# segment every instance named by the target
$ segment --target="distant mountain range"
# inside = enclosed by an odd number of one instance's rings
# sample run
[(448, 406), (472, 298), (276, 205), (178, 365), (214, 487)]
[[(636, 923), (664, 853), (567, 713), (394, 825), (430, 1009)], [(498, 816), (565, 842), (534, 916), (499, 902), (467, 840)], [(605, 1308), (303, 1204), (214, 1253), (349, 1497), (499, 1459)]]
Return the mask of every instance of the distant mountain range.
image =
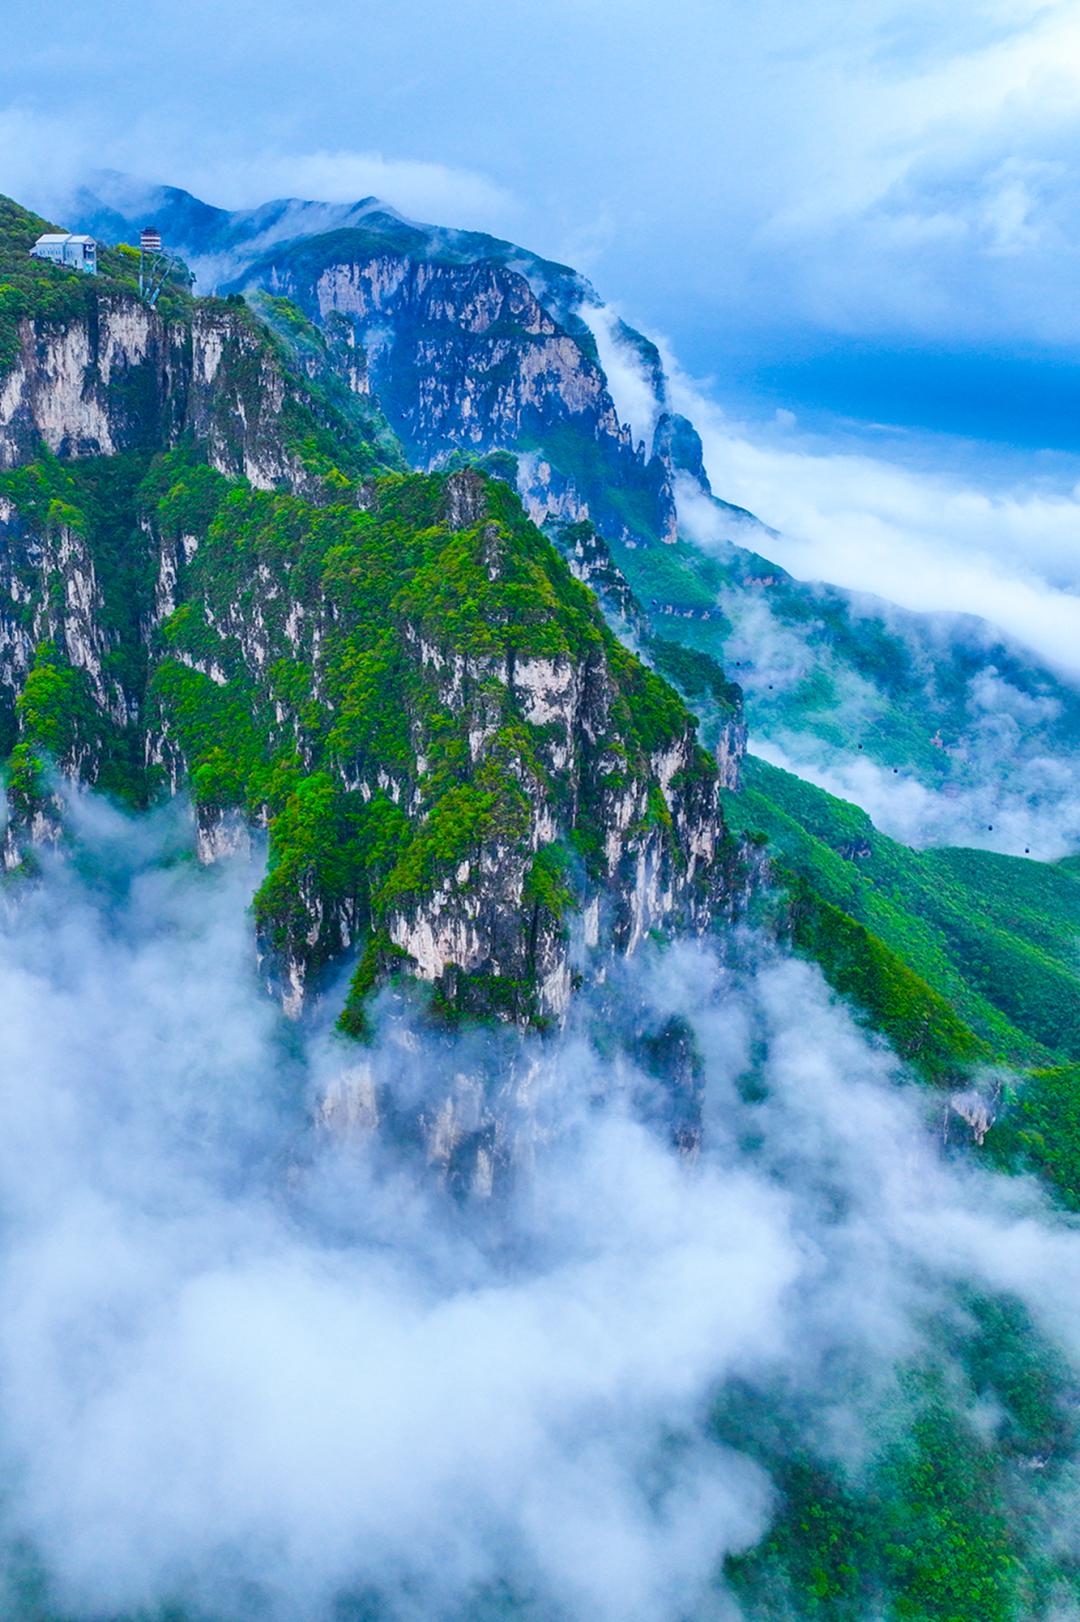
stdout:
[[(476, 460), (516, 484), (531, 515), (557, 540), (564, 524), (590, 522), (632, 588), (650, 629), (726, 662), (744, 690), (750, 734), (796, 766), (839, 784), (888, 819), (895, 778), (918, 781), (935, 798), (896, 811), (897, 828), (1018, 853), (1060, 853), (1080, 844), (1080, 694), (1027, 650), (975, 616), (912, 614), (863, 594), (796, 579), (768, 559), (771, 530), (752, 515), (714, 496), (703, 464), (701, 442), (692, 424), (674, 410), (657, 346), (606, 310), (594, 289), (580, 273), (488, 235), (414, 224), (373, 198), (338, 206), (284, 199), (236, 213), (211, 207), (183, 191), (106, 175), (72, 199), (70, 221), (108, 241), (132, 240), (149, 220), (196, 271), (201, 289), (243, 293), (271, 324), (282, 325), (272, 301), (285, 297), (325, 334), (350, 390), (373, 393), (412, 465), (433, 470)], [(703, 553), (680, 523), (680, 506), (707, 503), (718, 539)], [(633, 376), (636, 422), (625, 420), (611, 367)]]

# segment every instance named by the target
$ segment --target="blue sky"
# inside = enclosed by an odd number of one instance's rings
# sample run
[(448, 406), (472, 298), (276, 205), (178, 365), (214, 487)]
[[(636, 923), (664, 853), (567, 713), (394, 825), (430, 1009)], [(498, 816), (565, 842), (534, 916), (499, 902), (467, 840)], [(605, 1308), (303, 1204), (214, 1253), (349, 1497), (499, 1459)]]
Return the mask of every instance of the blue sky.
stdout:
[[(739, 0), (467, 0), (325, 1), (303, 10), (289, 0), (190, 0), (183, 8), (153, 0), (7, 0), (0, 80), (0, 182), (34, 190), (57, 172), (101, 159), (185, 184), (225, 202), (255, 202), (284, 189), (338, 195), (376, 188), (408, 211), (489, 227), (589, 269), (608, 296), (667, 334), (695, 371), (725, 374), (742, 400), (785, 395), (793, 405), (1080, 450), (1080, 418), (1060, 374), (1080, 351), (1080, 304), (1074, 293), (1080, 213), (1080, 7), (1072, 0), (859, 1)], [(1016, 369), (1058, 371), (1046, 406), (1017, 402)]]
[[(711, 463), (723, 494), (794, 528), (785, 561), (804, 572), (887, 591), (914, 606), (991, 610), (1053, 658), (1080, 665), (1080, 431), (1080, 181), (1080, 0), (813, 0), (453, 0), (327, 0), (303, 9), (292, 0), (7, 0), (0, 72), (0, 187), (40, 204), (96, 165), (114, 165), (236, 207), (287, 193), (341, 200), (375, 192), (413, 216), (492, 230), (586, 269), (606, 299), (668, 346), (709, 404)], [(942, 511), (956, 514), (963, 570), (941, 571)]]

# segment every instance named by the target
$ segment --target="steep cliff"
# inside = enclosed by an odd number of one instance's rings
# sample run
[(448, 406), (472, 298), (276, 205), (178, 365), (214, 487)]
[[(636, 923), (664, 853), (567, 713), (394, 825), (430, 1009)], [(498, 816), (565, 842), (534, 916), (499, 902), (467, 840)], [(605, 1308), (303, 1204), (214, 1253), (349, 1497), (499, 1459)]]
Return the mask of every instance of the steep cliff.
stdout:
[[(675, 412), (661, 356), (653, 344), (607, 309), (582, 275), (494, 237), (410, 223), (371, 197), (349, 206), (283, 201), (232, 214), (169, 188), (146, 188), (140, 205), (195, 262), (207, 286), (288, 292), (327, 337), (342, 375), (378, 392), (415, 465), (428, 468), (495, 453), (512, 458), (508, 472), (537, 522), (594, 524), (634, 589), (648, 630), (717, 660), (739, 675), (753, 732), (808, 769), (828, 769), (885, 804), (895, 776), (906, 775), (970, 808), (960, 835), (957, 805), (937, 804), (941, 836), (1000, 839), (1005, 820), (1018, 832), (1010, 848), (1037, 847), (1036, 831), (1058, 822), (1079, 837), (1080, 701), (1068, 683), (990, 625), (905, 613), (871, 598), (793, 578), (768, 559), (771, 532), (745, 510), (714, 498), (695, 428)], [(76, 200), (80, 222), (113, 239), (141, 223), (125, 181), (115, 207), (86, 192)], [(901, 796), (897, 827), (916, 795)], [(688, 542), (688, 533), (709, 536), (707, 549)]]
[[(732, 899), (735, 850), (722, 831), (716, 766), (695, 741), (692, 718), (671, 690), (611, 637), (591, 596), (578, 586), (505, 488), (464, 472), (449, 479), (389, 481), (364, 492), (362, 509), (331, 508), (315, 521), (286, 499), (232, 498), (220, 509), (188, 572), (187, 603), (163, 628), (172, 656), (220, 683), (222, 707), (239, 680), (244, 715), (273, 712), (267, 747), (291, 752), (288, 769), (298, 774), (271, 825), (271, 869), (256, 909), (284, 961), (292, 995), (336, 944), (370, 927), (372, 955), (387, 941), (456, 1007), (497, 1006), (516, 1017), (547, 1018), (565, 1012), (571, 981), (569, 913), (584, 907), (586, 944), (605, 939), (627, 952), (653, 927), (704, 928)], [(171, 684), (190, 689), (195, 680), (166, 660), (156, 678), (165, 743), (179, 742), (206, 813), (216, 813), (231, 795), (201, 788), (198, 744)], [(342, 833), (329, 873), (307, 846), (309, 814), (334, 819)], [(282, 699), (283, 687), (311, 687), (301, 727)], [(249, 813), (273, 811), (258, 779), (245, 785)], [(365, 984), (374, 956), (359, 971)]]
[[(91, 462), (74, 471), (46, 463), (0, 479), (8, 550), (0, 598), (14, 801), (41, 830), (51, 811), (43, 760), (141, 801), (187, 785), (196, 804), (200, 851), (208, 860), (246, 839), (249, 826), (269, 827), (270, 867), (255, 906), (268, 972), (297, 1011), (312, 975), (353, 944), (364, 947), (346, 1023), (361, 1028), (363, 997), (388, 966), (405, 964), (435, 986), (446, 1008), (543, 1021), (565, 1013), (572, 981), (571, 916), (581, 914), (581, 944), (630, 951), (653, 927), (703, 929), (733, 907), (739, 854), (723, 830), (716, 763), (696, 742), (692, 717), (669, 686), (614, 640), (593, 600), (526, 517), (509, 489), (468, 472), (444, 478), (390, 476), (316, 507), (299, 496), (240, 487), (189, 455), (173, 453), (130, 473), (121, 489), (116, 464)], [(102, 557), (119, 544), (125, 571), (103, 578)], [(102, 480), (110, 484), (114, 511), (104, 512)]]
[[(1, 247), (18, 282), (0, 386), (0, 719), (12, 812), (4, 859), (17, 866), (27, 842), (57, 837), (63, 812), (52, 772), (95, 784), (139, 807), (185, 787), (195, 803), (199, 852), (208, 861), (268, 829), (270, 867), (254, 905), (267, 976), (298, 1013), (314, 976), (350, 948), (361, 954), (343, 1023), (363, 1030), (367, 995), (389, 971), (404, 968), (434, 987), (440, 1008), (543, 1023), (565, 1015), (574, 978), (591, 950), (631, 951), (652, 928), (704, 929), (734, 907), (740, 858), (719, 814), (720, 775), (676, 693), (613, 637), (594, 599), (526, 516), (510, 487), (469, 470), (435, 478), (391, 472), (401, 455), (370, 393), (369, 369), (344, 311), (321, 309), (319, 330), (280, 296), (257, 301), (265, 323), (240, 300), (194, 300), (181, 288), (157, 311), (135, 297), (122, 255), (94, 282), (26, 258), (39, 222), (9, 204)], [(488, 280), (476, 289), (474, 337), (497, 325), (500, 291)], [(437, 276), (413, 278), (412, 296), (443, 302), (451, 326), (466, 320)], [(544, 344), (559, 341), (537, 305), (532, 322)], [(602, 391), (593, 371), (586, 394), (594, 406)]]
[(400, 452), (359, 379), (349, 379), (334, 362), (331, 344), (293, 312), (290, 321), (276, 308), (276, 334), (238, 299), (192, 299), (185, 287), (171, 286), (154, 309), (139, 299), (133, 253), (120, 248), (102, 254), (102, 275), (87, 278), (29, 257), (29, 248), (45, 223), (5, 199), (0, 202), (0, 470), (29, 463), (42, 447), (62, 459), (157, 451), (190, 439), (199, 443), (211, 467), (265, 489), (286, 485), (315, 491), (317, 479), (334, 470), (352, 475), (401, 462)]
[(273, 253), (252, 265), (240, 280), (246, 289), (264, 287), (291, 298), (320, 326), (334, 315), (343, 316), (367, 356), (370, 379), (415, 465), (434, 467), (454, 448), (481, 454), (499, 448), (519, 455), (519, 483), (532, 517), (590, 518), (626, 540), (674, 539), (675, 513), (670, 467), (634, 439), (630, 426), (620, 421), (589, 332), (582, 322), (559, 321), (543, 307), (522, 271), (494, 260), (461, 264), (391, 246), (375, 235), (368, 229), (340, 231)]
[[(633, 425), (620, 416), (597, 347), (599, 299), (579, 273), (494, 237), (411, 223), (373, 199), (338, 207), (289, 202), (234, 214), (210, 209), (174, 188), (159, 188), (145, 200), (170, 239), (191, 256), (207, 285), (254, 295), (261, 291), (289, 297), (317, 326), (348, 331), (356, 365), (368, 379), (415, 465), (434, 469), (458, 450), (474, 456), (501, 449), (517, 456), (519, 488), (532, 518), (591, 519), (606, 533), (635, 544), (674, 540), (676, 530), (674, 483), (691, 429), (667, 407), (662, 367), (652, 344), (619, 322), (616, 340), (631, 348), (659, 393), (653, 420)], [(82, 223), (113, 238), (136, 227), (136, 217), (84, 191), (73, 202)]]

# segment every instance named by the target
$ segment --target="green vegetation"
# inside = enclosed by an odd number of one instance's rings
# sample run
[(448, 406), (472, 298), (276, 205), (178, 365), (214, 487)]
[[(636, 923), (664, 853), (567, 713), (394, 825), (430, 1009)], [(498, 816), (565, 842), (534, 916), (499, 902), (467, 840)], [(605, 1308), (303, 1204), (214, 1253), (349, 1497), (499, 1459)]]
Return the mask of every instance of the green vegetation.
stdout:
[(907, 1435), (888, 1450), (880, 1470), (876, 1491), (883, 1511), (880, 1529), (882, 1561), (887, 1588), (895, 1595), (894, 1613), (899, 1622), (954, 1622), (977, 1617), (982, 1622), (1007, 1622), (1020, 1614), (1018, 1572), (994, 1449), (979, 1439), (946, 1401), (931, 1397), (919, 1411)]
[[(627, 771), (645, 772), (647, 756), (684, 732), (690, 717), (675, 693), (610, 638), (591, 596), (573, 579), (503, 485), (488, 486), (484, 518), (466, 530), (450, 531), (440, 519), (445, 487), (442, 477), (384, 477), (366, 503), (314, 508), (295, 497), (219, 487), (214, 513), (206, 480), (193, 496), (188, 469), (157, 499), (160, 513), (203, 522), (203, 533), (184, 582), (185, 601), (163, 625), (163, 656), (150, 682), (151, 715), (180, 749), (197, 802), (209, 811), (238, 806), (249, 816), (269, 819), (271, 859), (255, 908), (264, 937), (278, 950), (317, 964), (341, 949), (330, 920), (344, 915), (385, 943), (388, 920), (446, 886), (469, 886), (483, 850), (526, 851), (533, 799), (540, 794), (559, 804), (567, 791), (545, 762), (543, 731), (526, 724), (500, 671), (513, 659), (604, 657), (614, 681), (609, 750), (618, 752)], [(555, 855), (531, 861), (525, 901), (560, 918), (572, 895)], [(359, 1002), (385, 952), (370, 946), (353, 987), (345, 1025), (360, 1029)], [(464, 658), (472, 671), (457, 703), (448, 705), (442, 669)], [(480, 712), (488, 739), (478, 761), (468, 740)], [(248, 624), (254, 611), (264, 653), (254, 656)], [(325, 925), (309, 939), (315, 902)]]
[[(19, 322), (27, 317), (46, 325), (65, 325), (74, 320), (94, 317), (102, 293), (136, 294), (138, 285), (138, 257), (130, 249), (99, 247), (98, 275), (93, 277), (30, 256), (30, 249), (41, 234), (58, 228), (8, 199), (0, 196), (0, 377), (11, 366), (17, 354)], [(170, 282), (162, 292), (158, 308), (165, 320), (181, 318), (189, 312), (193, 303), (186, 290)]]
[(811, 1459), (796, 1458), (775, 1467), (783, 1505), (766, 1537), (747, 1555), (729, 1561), (727, 1575), (751, 1617), (771, 1622), (795, 1614), (814, 1622), (861, 1622), (874, 1589), (869, 1567), (873, 1558), (873, 1525), (866, 1503), (833, 1471)]
[[(223, 478), (186, 445), (167, 453), (62, 463), (47, 457), (0, 479), (0, 493), (18, 516), (9, 547), (14, 618), (27, 636), (44, 620), (50, 629), (4, 722), (12, 803), (27, 814), (48, 791), (48, 760), (137, 806), (185, 781), (207, 834), (227, 814), (269, 827), (269, 868), (253, 904), (260, 936), (277, 960), (315, 972), (355, 941), (369, 940), (343, 1022), (354, 1033), (364, 1030), (363, 1000), (376, 973), (393, 970), (389, 928), (443, 894), (465, 905), (495, 853), (516, 877), (519, 937), (511, 970), (457, 977), (440, 991), (447, 1011), (512, 1010), (515, 1017), (538, 1017), (529, 957), (580, 899), (586, 873), (573, 851), (588, 847), (597, 877), (606, 798), (639, 781), (648, 810), (628, 838), (657, 838), (680, 860), (670, 808), (651, 774), (651, 758), (684, 738), (693, 720), (675, 691), (611, 637), (592, 596), (570, 573), (504, 482), (482, 482), (476, 521), (458, 530), (446, 523), (447, 477), (387, 473), (363, 483), (323, 484), (318, 505), (286, 492), (257, 491)], [(605, 737), (583, 763), (560, 756), (561, 725), (531, 723), (510, 677), (533, 660), (590, 668), (602, 683)], [(561, 821), (562, 843), (538, 853), (531, 848), (534, 808), (541, 802)], [(679, 782), (713, 791), (715, 765), (698, 749)]]
[(624, 535), (657, 543), (661, 538), (662, 518), (661, 496), (662, 473), (656, 464), (632, 478), (628, 477), (620, 442), (586, 436), (575, 422), (548, 422), (522, 433), (515, 448), (522, 453), (534, 451), (542, 455), (584, 498), (597, 526), (605, 535)]
[(1067, 864), (1051, 865), (963, 849), (916, 852), (881, 834), (861, 810), (753, 757), (746, 762), (744, 792), (725, 801), (729, 818), (740, 829), (765, 832), (780, 873), (789, 875), (796, 942), (819, 961), (839, 991), (854, 997), (874, 1023), (934, 1078), (979, 1057), (1025, 1067), (1080, 1060), (1080, 966), (1074, 946), (1080, 929), (1080, 884)]
[(554, 843), (543, 847), (535, 853), (525, 880), (523, 896), (526, 905), (546, 914), (554, 923), (560, 923), (574, 906), (575, 892), (571, 880), (573, 853), (564, 845)]
[(388, 982), (396, 971), (404, 967), (408, 961), (407, 954), (392, 942), (384, 930), (370, 935), (352, 977), (346, 1002), (339, 1019), (339, 1027), (344, 1034), (359, 1040), (366, 1040), (373, 1034), (368, 1006), (371, 995), (379, 986)]
[(868, 929), (803, 886), (794, 886), (793, 938), (797, 947), (820, 965), (831, 985), (867, 1014), (872, 1025), (886, 1037), (897, 1052), (931, 1080), (949, 1081), (965, 1063), (988, 1058), (990, 1050), (957, 1016), (948, 1001), (922, 979)]
[(989, 1153), (1003, 1165), (1034, 1171), (1045, 1179), (1063, 1205), (1073, 1212), (1080, 1212), (1080, 1066), (1064, 1066), (1033, 1071), (1008, 1086), (997, 1119), (986, 1140)]
[[(257, 294), (250, 305), (240, 297), (193, 299), (183, 274), (165, 284), (154, 311), (164, 324), (165, 340), (180, 347), (196, 319), (221, 317), (225, 347), (209, 414), (220, 445), (237, 444), (236, 465), (244, 463), (239, 440), (270, 440), (310, 477), (340, 492), (350, 481), (406, 465), (401, 450), (376, 401), (349, 385), (349, 334), (331, 323), (324, 334), (286, 300)], [(29, 249), (48, 223), (0, 197), (0, 377), (17, 357), (20, 323), (31, 321), (38, 333), (83, 321), (94, 345), (105, 300), (120, 304), (138, 297), (138, 254), (134, 249), (100, 247), (96, 277), (31, 257)], [(108, 390), (110, 417), (119, 426), (116, 441), (152, 453), (162, 448), (176, 401), (162, 402), (159, 369), (152, 354), (142, 361), (112, 370)], [(282, 398), (272, 418), (267, 419), (268, 376), (275, 371), (283, 381)], [(96, 365), (91, 358), (87, 376), (93, 381)]]
[(365, 367), (362, 352), (356, 350), (345, 318), (331, 314), (322, 327), (316, 327), (291, 300), (255, 291), (247, 301), (253, 314), (273, 335), (281, 369), (303, 377), (303, 396), (287, 403), (281, 438), (308, 470), (341, 491), (351, 479), (373, 476), (392, 469), (404, 472), (408, 468), (403, 451), (374, 397), (351, 386), (348, 380)]
[(481, 453), (470, 454), (456, 448), (439, 464), (440, 472), (451, 473), (471, 467), (493, 479), (499, 479), (516, 489), (519, 469), (518, 457), (512, 451), (499, 449)]
[(1014, 1297), (975, 1295), (968, 1302), (968, 1336), (963, 1347), (968, 1376), (977, 1401), (994, 1403), (998, 1411), (998, 1444), (1011, 1456), (1045, 1461), (1070, 1457), (1078, 1438), (1074, 1386), (1067, 1363), (1060, 1351), (1038, 1330), (1021, 1303)]
[[(1073, 1398), (1065, 1365), (1008, 1298), (975, 1296), (967, 1304), (966, 1325), (951, 1331), (948, 1359), (901, 1371), (896, 1389), (866, 1421), (870, 1456), (849, 1470), (798, 1441), (804, 1420), (751, 1400), (728, 1399), (715, 1417), (718, 1439), (735, 1440), (763, 1462), (779, 1488), (780, 1501), (769, 1532), (748, 1554), (727, 1561), (726, 1574), (751, 1622), (779, 1622), (794, 1616), (820, 1622), (860, 1622), (869, 1615), (905, 1622), (1009, 1622), (1053, 1614), (1044, 1539), (1056, 1468), (1075, 1456), (1075, 1423), (1067, 1418)], [(999, 1415), (996, 1434), (975, 1418), (977, 1404)]]
[(932, 617), (908, 614), (827, 586), (800, 581), (748, 547), (764, 543), (765, 530), (748, 526), (748, 515), (732, 514), (728, 540), (704, 551), (683, 539), (673, 546), (626, 546), (616, 527), (608, 526), (614, 559), (643, 608), (648, 630), (720, 660), (744, 690), (751, 730), (759, 737), (813, 736), (827, 748), (849, 755), (858, 753), (887, 770), (898, 768), (931, 785), (980, 780), (988, 753), (1003, 747), (995, 729), (979, 730), (989, 708), (1006, 717), (1012, 697), (1025, 720), (1016, 730), (1016, 770), (1027, 757), (1066, 752), (1074, 756), (1080, 740), (1080, 699), (1068, 685), (1031, 665), (982, 621), (937, 625)]
[[(866, 710), (879, 754), (899, 749), (939, 776), (946, 765), (910, 700), (917, 674), (897, 640), (873, 623), (856, 631), (841, 604), (804, 594), (752, 554), (705, 559), (683, 546), (624, 549), (624, 567), (651, 623), (640, 660), (608, 632), (594, 599), (520, 510), (510, 452), (454, 457), (440, 475), (412, 475), (376, 404), (342, 380), (361, 365), (346, 324), (318, 329), (294, 303), (263, 294), (196, 305), (178, 290), (162, 306), (171, 322), (219, 313), (237, 340), (214, 423), (227, 436), (237, 403), (256, 411), (267, 364), (288, 383), (274, 432), (301, 469), (297, 490), (260, 491), (211, 469), (199, 444), (150, 442), (139, 453), (67, 463), (45, 455), (0, 479), (5, 511), (5, 616), (26, 661), (0, 691), (0, 742), (14, 814), (28, 817), (49, 799), (55, 763), (135, 807), (185, 784), (204, 833), (230, 817), (267, 828), (269, 861), (252, 910), (270, 964), (302, 977), (354, 950), (358, 956), (339, 1026), (349, 1038), (370, 1039), (374, 995), (408, 975), (401, 927), (445, 906), (461, 929), (497, 894), (499, 947), (470, 973), (451, 962), (422, 1000), (438, 1020), (543, 1021), (536, 971), (539, 945), (567, 935), (573, 912), (603, 872), (612, 801), (634, 786), (640, 797), (623, 845), (652, 840), (678, 865), (677, 794), (714, 793), (716, 765), (697, 747), (667, 797), (652, 774), (654, 757), (687, 740), (698, 712), (707, 741), (741, 714), (741, 694), (717, 660), (732, 588), (761, 593), (810, 646), (831, 651), (777, 707), (844, 742), (836, 658), (886, 702)], [(846, 1466), (824, 1449), (817, 1405), (728, 1387), (713, 1436), (758, 1458), (778, 1487), (775, 1519), (763, 1541), (725, 1567), (749, 1622), (1011, 1622), (1048, 1615), (1053, 1573), (1039, 1544), (1057, 1468), (1076, 1461), (1075, 1395), (1063, 1363), (1015, 1301), (958, 1285), (944, 1312), (928, 1314), (925, 1361), (866, 1409), (864, 1456)], [(999, 1166), (1036, 1172), (1073, 1212), (1080, 1204), (1080, 861), (1046, 865), (964, 850), (912, 851), (881, 835), (861, 811), (757, 760), (748, 761), (743, 792), (725, 801), (730, 824), (772, 857), (774, 922), (927, 1081), (945, 1086), (974, 1071), (1013, 1066), (985, 1151)], [(43, 223), (0, 203), (0, 371), (22, 318), (62, 322), (89, 311), (100, 291), (131, 294), (131, 253), (108, 254), (98, 283), (28, 261), (24, 248)], [(665, 1123), (685, 1150), (695, 1148), (704, 1061), (689, 1023), (674, 1016), (654, 1031), (630, 1030), (625, 1049), (666, 1090)], [(648, 533), (656, 518), (647, 480), (630, 489), (604, 451), (557, 429), (534, 440), (619, 529)], [(526, 698), (531, 661), (568, 666), (596, 704), (570, 766), (561, 724)], [(446, 473), (469, 465), (485, 476), (473, 518), (448, 526)], [(46, 1585), (29, 1558), (16, 1576), (29, 1614), (50, 1615)], [(477, 1611), (516, 1615), (522, 1606), (496, 1583)], [(960, 660), (943, 701), (959, 707), (967, 676)], [(538, 805), (556, 838), (533, 849)], [(135, 381), (126, 405), (134, 416), (150, 410)]]
[[(0, 731), (12, 760), (11, 784), (14, 794), (38, 794), (32, 762), (46, 752), (68, 769), (130, 807), (148, 803), (148, 783), (142, 738), (131, 717), (146, 683), (148, 664), (142, 626), (153, 598), (154, 564), (148, 538), (138, 527), (137, 496), (148, 458), (131, 455), (66, 464), (44, 454), (34, 464), (0, 475), (0, 496), (19, 514), (19, 527), (6, 546), (6, 564), (13, 596), (7, 612), (27, 640), (44, 630), (17, 701), (8, 687), (0, 701)], [(96, 668), (73, 667), (68, 649), (68, 634)]]

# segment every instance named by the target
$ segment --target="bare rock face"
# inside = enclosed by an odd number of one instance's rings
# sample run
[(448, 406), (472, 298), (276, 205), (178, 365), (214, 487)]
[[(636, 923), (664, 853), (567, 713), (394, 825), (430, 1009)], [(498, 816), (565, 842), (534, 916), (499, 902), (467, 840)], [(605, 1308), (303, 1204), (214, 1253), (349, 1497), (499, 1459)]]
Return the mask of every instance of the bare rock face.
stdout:
[(747, 752), (748, 732), (746, 722), (740, 718), (729, 721), (720, 731), (715, 750), (719, 773), (720, 787), (733, 792), (739, 791), (741, 781), (740, 766)]
[[(204, 863), (251, 852), (253, 829), (267, 830), (271, 865), (255, 905), (263, 970), (289, 1012), (298, 1015), (345, 951), (362, 953), (350, 1018), (359, 1026), (364, 998), (394, 971), (428, 984), (448, 1011), (520, 1023), (559, 1024), (588, 965), (635, 951), (652, 930), (706, 929), (734, 903), (740, 857), (719, 813), (720, 776), (675, 693), (610, 633), (596, 604), (505, 486), (476, 472), (349, 479), (334, 465), (316, 503), (287, 425), (301, 413), (312, 441), (324, 423), (279, 348), (242, 304), (190, 301), (170, 320), (113, 284), (61, 319), (24, 317), (0, 392), (0, 702), (19, 825), (29, 839), (52, 838), (60, 812), (49, 786), (54, 769), (138, 804), (188, 788), (194, 801), (196, 853)], [(568, 412), (628, 477), (645, 465), (616, 416), (595, 361), (543, 307), (523, 276), (503, 266), (420, 264), (384, 256), (321, 277), (318, 309), (339, 347), (362, 355), (367, 321), (415, 318), (406, 340), (437, 363), (421, 387), (411, 433), (438, 436), (458, 415), (517, 433)], [(434, 322), (460, 363), (455, 380), (423, 335)], [(366, 387), (377, 356), (348, 385)]]
[(293, 389), (261, 328), (239, 307), (197, 305), (190, 320), (169, 321), (131, 296), (106, 292), (86, 315), (63, 324), (27, 318), (20, 323), (18, 354), (0, 384), (0, 469), (17, 467), (33, 459), (40, 445), (63, 459), (167, 448), (192, 435), (205, 446), (209, 464), (230, 477), (242, 477), (260, 489), (302, 484), (305, 470), (283, 442), (280, 417)]
[[(413, 465), (428, 470), (455, 465), (454, 457), (510, 452), (518, 462), (517, 487), (534, 522), (593, 520), (608, 537), (646, 545), (676, 539), (675, 480), (679, 473), (707, 492), (699, 440), (672, 406), (661, 358), (654, 344), (605, 310), (587, 280), (573, 270), (493, 237), (411, 222), (374, 202), (290, 212), (290, 230), (266, 232), (264, 212), (227, 215), (186, 204), (173, 191), (154, 202), (168, 239), (209, 279), (218, 273), (223, 241), (236, 274), (220, 291), (288, 297), (323, 331), (334, 349), (337, 372), (350, 392), (377, 394)], [(621, 359), (637, 376), (644, 419), (629, 422), (608, 376), (602, 334), (621, 351)], [(82, 201), (82, 227), (107, 235), (139, 227), (118, 198), (106, 205), (86, 194)], [(212, 241), (206, 237), (208, 212), (213, 214)]]
[[(596, 872), (593, 946), (600, 943), (600, 905), (606, 949), (631, 954), (651, 930), (676, 926), (702, 930), (725, 911), (734, 852), (725, 847), (716, 776), (703, 769), (691, 727), (644, 757), (634, 772), (611, 771), (607, 746), (619, 693), (602, 656), (578, 664), (568, 659), (533, 659), (479, 664), (467, 660), (440, 690), (443, 701), (459, 707), (462, 728), (482, 740), (484, 721), (472, 706), (497, 683), (513, 711), (544, 734), (544, 774), (530, 781), (526, 810), (513, 837), (492, 840), (446, 873), (438, 888), (395, 909), (389, 917), (389, 935), (425, 979), (456, 985), (463, 976), (478, 975), (534, 986), (538, 1017), (561, 1022), (569, 1006), (572, 980), (570, 931), (527, 903), (528, 878), (537, 854), (567, 835), (576, 810), (588, 803), (600, 846)], [(658, 798), (666, 814), (655, 815)]]
[(251, 855), (252, 843), (250, 825), (240, 812), (234, 809), (224, 811), (200, 807), (196, 815), (196, 854), (202, 865), (211, 865), (218, 861), (238, 856), (247, 857)]
[(486, 510), (487, 500), (485, 484), (480, 475), (471, 470), (465, 470), (448, 478), (446, 490), (445, 519), (450, 529), (457, 531), (466, 529), (480, 521)]
[(648, 634), (646, 617), (623, 574), (614, 563), (610, 549), (591, 523), (583, 520), (552, 526), (558, 545), (572, 573), (595, 592), (610, 619), (621, 633), (639, 641)]
[(137, 300), (114, 296), (101, 298), (88, 316), (59, 325), (26, 319), (20, 323), (18, 356), (0, 384), (0, 467), (12, 467), (29, 460), (40, 442), (58, 456), (111, 455), (175, 431), (179, 423), (161, 424), (161, 411), (178, 414), (184, 394), (186, 333), (171, 329)]
[[(355, 350), (367, 354), (367, 376), (415, 466), (436, 468), (456, 451), (476, 455), (509, 450), (518, 458), (518, 487), (531, 517), (539, 524), (552, 517), (573, 521), (592, 518), (611, 537), (639, 542), (675, 540), (674, 466), (668, 453), (671, 435), (659, 435), (648, 450), (619, 417), (585, 323), (547, 309), (523, 271), (490, 259), (451, 263), (379, 249), (358, 233), (340, 232), (315, 259), (271, 254), (250, 273), (248, 283), (291, 298), (321, 327), (344, 320), (353, 334)], [(633, 492), (629, 503), (618, 493)]]

